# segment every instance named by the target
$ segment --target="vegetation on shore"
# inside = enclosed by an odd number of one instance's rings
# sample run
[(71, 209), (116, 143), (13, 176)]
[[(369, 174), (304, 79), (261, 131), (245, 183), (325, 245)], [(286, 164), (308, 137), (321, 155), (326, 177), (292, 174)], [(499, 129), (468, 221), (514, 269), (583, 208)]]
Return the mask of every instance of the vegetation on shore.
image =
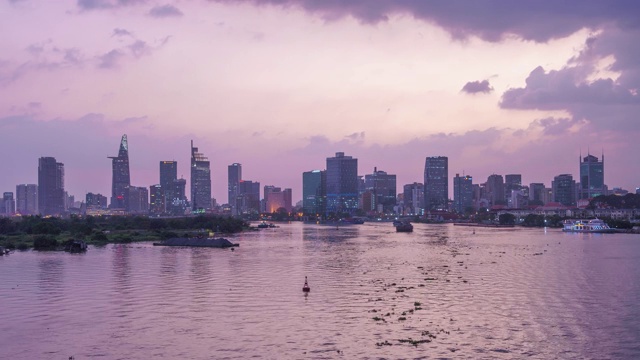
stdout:
[(30, 216), (18, 218), (0, 218), (0, 246), (10, 249), (55, 249), (62, 243), (70, 239), (83, 240), (90, 244), (125, 243), (160, 240), (177, 237), (207, 236), (209, 230), (218, 233), (238, 233), (249, 226), (244, 220), (229, 217), (201, 215), (194, 217), (164, 218), (152, 218), (140, 216), (122, 216), (100, 217), (88, 216), (84, 217), (74, 216), (68, 219), (52, 218), (45, 218), (38, 216)]

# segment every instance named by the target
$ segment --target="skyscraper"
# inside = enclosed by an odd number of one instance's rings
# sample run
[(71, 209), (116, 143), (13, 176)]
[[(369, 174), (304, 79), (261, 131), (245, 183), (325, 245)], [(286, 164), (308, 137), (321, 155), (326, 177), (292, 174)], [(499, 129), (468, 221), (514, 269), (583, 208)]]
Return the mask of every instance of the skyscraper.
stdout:
[(242, 165), (239, 163), (234, 163), (228, 166), (228, 203), (231, 207), (232, 211), (232, 215), (238, 215), (237, 203), (239, 184), (242, 179)]
[(488, 177), (486, 184), (486, 198), (489, 202), (489, 206), (500, 205), (506, 205), (505, 198), (504, 181), (502, 175), (493, 174)]
[(90, 192), (86, 194), (86, 208), (89, 209), (106, 209), (107, 207), (107, 198), (101, 194), (95, 194)]
[[(174, 187), (174, 183), (177, 179), (177, 161), (160, 161), (159, 165), (160, 177), (160, 187), (162, 188), (162, 192), (165, 199), (163, 199), (163, 204), (171, 204), (175, 196), (173, 191)], [(157, 202), (159, 200), (153, 199)], [(154, 210), (158, 210), (157, 208)]]
[(325, 212), (324, 206), (326, 199), (326, 171), (316, 170), (303, 172), (303, 211), (306, 215), (319, 216), (323, 215)]
[(473, 188), (472, 177), (468, 175), (459, 176), (457, 173), (453, 180), (453, 184), (454, 204), (454, 210), (458, 213), (464, 213), (466, 209), (473, 206)]
[(65, 205), (64, 188), (64, 165), (57, 162), (55, 158), (51, 157), (42, 157), (39, 159), (38, 176), (38, 207), (40, 214), (46, 216), (59, 215), (63, 213)]
[(396, 203), (396, 175), (388, 174), (383, 171), (378, 171), (375, 166), (372, 174), (365, 175), (364, 179), (365, 185), (365, 191), (370, 191), (373, 195), (373, 207), (376, 211), (387, 212), (392, 211)]
[(425, 161), (424, 182), (425, 210), (446, 210), (448, 206), (448, 158), (444, 156), (439, 156), (435, 157), (427, 157)]
[(260, 212), (260, 183), (248, 180), (242, 180), (238, 183), (235, 206), (236, 215), (241, 214), (252, 214), (250, 213), (259, 214)]
[(606, 195), (604, 180), (604, 155), (602, 155), (602, 161), (599, 161), (597, 157), (589, 154), (583, 160), (580, 164), (580, 182), (579, 199), (589, 199), (601, 195)]
[(203, 153), (198, 152), (198, 148), (193, 146), (193, 141), (191, 141), (191, 193), (192, 211), (202, 211), (211, 209), (211, 184), (210, 163)]
[(128, 143), (126, 134), (124, 134), (121, 139), (118, 156), (114, 157), (109, 157), (112, 161), (112, 192), (110, 206), (113, 209), (126, 209), (127, 205), (125, 200), (130, 182), (129, 156), (128, 153)]
[(358, 206), (358, 188), (357, 159), (350, 156), (345, 156), (343, 152), (337, 152), (335, 157), (326, 158), (327, 171), (326, 169), (326, 200), (327, 198), (326, 208), (327, 214), (332, 213), (336, 214), (341, 212), (354, 213)]
[(21, 184), (16, 186), (16, 208), (17, 212), (23, 215), (34, 215), (38, 213), (38, 193), (36, 184)]
[(160, 215), (166, 212), (165, 203), (165, 192), (161, 184), (158, 184), (150, 186), (149, 196), (150, 194), (150, 205), (149, 210), (150, 214), (155, 215)]
[(561, 204), (567, 206), (571, 206), (575, 205), (575, 195), (576, 185), (571, 174), (562, 174), (555, 177), (552, 183), (553, 201)]

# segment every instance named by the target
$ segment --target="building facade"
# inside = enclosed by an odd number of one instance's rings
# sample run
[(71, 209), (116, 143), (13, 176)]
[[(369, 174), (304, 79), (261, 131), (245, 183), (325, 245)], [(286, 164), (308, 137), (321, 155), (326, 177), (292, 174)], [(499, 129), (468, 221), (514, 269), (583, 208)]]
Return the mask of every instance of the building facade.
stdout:
[(38, 214), (38, 186), (35, 184), (20, 184), (16, 186), (16, 210), (19, 214), (24, 215), (34, 215)]
[(303, 211), (305, 215), (318, 216), (325, 214), (326, 190), (326, 171), (316, 170), (303, 172)]
[(403, 190), (403, 196), (404, 208), (403, 213), (406, 215), (421, 215), (424, 209), (424, 183), (413, 182), (415, 183), (404, 185)]
[(485, 198), (489, 201), (489, 206), (502, 205), (506, 205), (505, 196), (505, 190), (503, 176), (501, 175), (493, 174), (488, 177), (486, 184), (485, 191), (486, 191)]
[[(163, 197), (164, 195), (165, 199), (163, 199), (163, 204), (171, 204), (175, 196), (174, 192), (172, 191), (174, 187), (174, 182), (177, 181), (177, 168), (178, 164), (177, 161), (159, 161), (159, 185), (162, 189)], [(157, 198), (155, 202), (158, 202)], [(157, 193), (158, 189), (155, 190)], [(166, 211), (166, 209), (162, 212)]]
[(248, 180), (240, 180), (237, 187), (235, 201), (233, 206), (236, 210), (236, 215), (245, 214), (260, 214), (260, 183)]
[(379, 212), (391, 212), (396, 204), (396, 175), (388, 174), (384, 171), (378, 171), (375, 166), (372, 174), (365, 175), (364, 179), (365, 187), (365, 191), (370, 191), (373, 195), (373, 202), (372, 210)]
[(602, 155), (602, 161), (599, 161), (597, 157), (589, 154), (581, 160), (580, 165), (580, 176), (579, 199), (588, 199), (602, 195), (606, 195), (606, 187), (604, 181), (604, 155)]
[(57, 216), (64, 213), (65, 203), (64, 178), (64, 165), (58, 162), (52, 157), (41, 157), (39, 160), (38, 175), (38, 205), (39, 213), (44, 216)]
[(206, 157), (202, 153), (198, 152), (198, 148), (193, 146), (193, 141), (191, 141), (191, 203), (192, 211), (197, 212), (203, 212), (211, 209), (211, 184), (210, 163)]
[(106, 196), (102, 196), (104, 195), (98, 193), (96, 194), (90, 192), (86, 194), (85, 199), (86, 208), (89, 209), (105, 209), (108, 207), (107, 200)]
[(151, 185), (149, 189), (149, 213), (156, 216), (164, 214), (166, 212), (165, 199), (166, 197), (165, 192), (161, 184), (157, 184), (155, 185)]
[(345, 156), (343, 152), (337, 152), (335, 157), (330, 157), (326, 159), (326, 214), (353, 213), (358, 209), (358, 188), (357, 159), (350, 156)]
[(270, 186), (268, 192), (265, 186), (265, 192), (266, 212), (271, 213), (278, 212), (281, 208), (285, 209), (288, 214), (292, 211), (292, 190), (288, 188), (282, 190), (278, 187)]
[(454, 202), (453, 207), (455, 212), (459, 213), (463, 213), (469, 208), (473, 208), (473, 181), (471, 176), (467, 175), (460, 176), (457, 173), (453, 180), (453, 186)]
[(147, 214), (149, 211), (149, 190), (145, 187), (129, 186), (127, 194), (127, 205), (128, 213), (133, 214)]
[(242, 165), (239, 163), (234, 163), (228, 166), (228, 204), (231, 205), (232, 211), (232, 215), (237, 215), (238, 212), (236, 203), (238, 195), (239, 184), (242, 179)]
[(427, 157), (425, 161), (424, 176), (424, 198), (425, 210), (447, 210), (448, 206), (448, 158), (444, 156), (438, 156), (434, 157)]
[(575, 195), (576, 189), (576, 184), (571, 174), (562, 174), (555, 177), (552, 183), (553, 201), (561, 204), (567, 206), (574, 206), (576, 203), (576, 199)]

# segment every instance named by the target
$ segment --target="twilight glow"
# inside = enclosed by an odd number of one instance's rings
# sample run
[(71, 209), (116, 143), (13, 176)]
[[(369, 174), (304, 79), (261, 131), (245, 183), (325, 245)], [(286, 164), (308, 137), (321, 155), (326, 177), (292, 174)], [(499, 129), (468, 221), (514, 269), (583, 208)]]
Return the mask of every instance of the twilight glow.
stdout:
[(101, 0), (56, 1), (10, 0), (0, 2), (0, 82), (0, 151), (3, 155), (0, 191), (14, 191), (18, 183), (37, 183), (37, 158), (50, 155), (65, 164), (65, 189), (80, 200), (89, 191), (110, 195), (111, 167), (108, 157), (117, 154), (120, 135), (128, 134), (132, 185), (147, 186), (158, 183), (158, 161), (178, 160), (178, 176), (189, 177), (190, 139), (211, 161), (213, 196), (221, 203), (226, 202), (227, 165), (238, 162), (243, 164), (243, 177), (263, 184), (292, 188), (294, 202), (301, 198), (302, 171), (325, 168), (325, 159), (340, 150), (359, 159), (359, 174), (370, 174), (374, 167), (398, 175), (398, 185), (422, 180), (425, 156), (449, 156), (449, 177), (462, 172), (472, 175), (475, 183), (484, 182), (490, 174), (522, 173), (523, 183), (542, 182), (549, 186), (553, 176), (564, 173), (578, 174), (578, 154), (605, 152), (605, 181), (609, 188), (620, 187), (631, 191), (640, 185), (640, 141), (640, 2), (577, 1), (573, 2), (533, 1), (448, 1), (288, 0), (206, 1)]

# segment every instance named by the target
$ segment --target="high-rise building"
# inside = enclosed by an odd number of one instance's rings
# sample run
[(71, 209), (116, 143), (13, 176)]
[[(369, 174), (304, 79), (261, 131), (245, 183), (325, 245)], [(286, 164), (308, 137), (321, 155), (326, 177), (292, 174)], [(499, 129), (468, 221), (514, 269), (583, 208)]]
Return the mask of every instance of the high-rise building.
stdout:
[(404, 185), (404, 192), (403, 196), (404, 202), (404, 214), (411, 215), (420, 215), (424, 207), (424, 184), (415, 182), (413, 183)]
[(33, 215), (38, 214), (38, 193), (36, 184), (20, 184), (16, 186), (16, 210), (19, 214), (24, 215)]
[(606, 195), (606, 187), (604, 183), (604, 155), (602, 155), (602, 161), (599, 161), (597, 157), (589, 154), (580, 161), (580, 180), (579, 199), (589, 199), (601, 195)]
[(326, 159), (327, 170), (326, 171), (326, 210), (327, 214), (333, 213), (335, 214), (344, 212), (349, 213), (353, 213), (357, 210), (358, 204), (358, 188), (357, 159), (350, 156), (345, 156), (343, 152), (337, 152), (335, 157), (330, 157)]
[(545, 185), (542, 183), (531, 183), (529, 187), (529, 200), (535, 202), (539, 204), (544, 204), (543, 198), (544, 196)]
[(0, 214), (3, 214), (8, 216), (12, 215), (16, 212), (15, 205), (14, 195), (13, 192), (4, 192), (0, 208)]
[(63, 214), (65, 205), (64, 176), (64, 165), (58, 162), (52, 157), (41, 157), (39, 160), (38, 175), (38, 208), (41, 215), (48, 216), (54, 216)]
[(488, 177), (486, 184), (486, 198), (489, 202), (489, 206), (500, 205), (506, 205), (505, 198), (505, 194), (503, 176), (501, 175), (493, 174)]
[(151, 185), (149, 193), (150, 201), (150, 205), (149, 210), (150, 214), (155, 215), (160, 215), (166, 212), (165, 201), (165, 192), (161, 184), (157, 184), (155, 185)]
[(127, 209), (130, 214), (147, 214), (149, 211), (149, 190), (145, 187), (130, 186), (128, 189), (126, 198), (127, 202)]
[(236, 196), (235, 207), (238, 214), (258, 214), (260, 211), (260, 183), (247, 180), (240, 180), (236, 192)]
[(434, 157), (426, 157), (424, 173), (424, 182), (425, 210), (446, 210), (448, 207), (448, 157), (442, 156), (438, 156)]
[(211, 209), (211, 184), (210, 163), (203, 153), (198, 152), (198, 148), (193, 146), (193, 141), (191, 141), (191, 193), (192, 211), (202, 211)]
[(562, 174), (555, 177), (552, 183), (553, 201), (561, 204), (567, 206), (571, 206), (575, 205), (575, 199), (576, 185), (571, 174)]
[(504, 178), (505, 199), (510, 207), (512, 204), (508, 203), (511, 198), (513, 191), (520, 191), (522, 188), (522, 178), (521, 174), (507, 174)]
[(86, 194), (86, 208), (89, 209), (106, 209), (107, 207), (107, 198), (101, 194), (95, 194), (90, 192)]
[(303, 211), (305, 215), (321, 216), (325, 213), (326, 189), (326, 171), (316, 170), (303, 172)]
[(378, 171), (375, 166), (372, 174), (365, 175), (364, 179), (365, 185), (365, 191), (370, 191), (373, 195), (373, 209), (379, 212), (388, 212), (393, 211), (393, 209), (396, 204), (396, 175), (388, 174), (384, 171)]
[(459, 176), (457, 173), (453, 180), (454, 206), (454, 210), (459, 213), (463, 213), (469, 208), (473, 208), (473, 188), (472, 177), (468, 175)]
[(238, 192), (239, 184), (242, 179), (242, 165), (239, 163), (234, 163), (228, 166), (228, 203), (232, 208), (232, 215), (237, 215), (238, 212), (236, 203), (237, 203)]
[(121, 139), (118, 156), (114, 157), (109, 157), (112, 161), (112, 191), (110, 207), (113, 209), (126, 209), (126, 202), (127, 190), (130, 185), (130, 171), (129, 166), (128, 143), (126, 134), (124, 134)]
[(186, 180), (182, 178), (173, 181), (171, 190), (173, 194), (173, 198), (170, 204), (166, 204), (167, 210), (171, 215), (178, 215), (176, 216), (184, 215), (186, 211), (188, 206), (188, 202), (186, 196)]
[(162, 189), (165, 199), (163, 199), (163, 204), (169, 204), (173, 202), (174, 196), (174, 192), (172, 191), (174, 187), (174, 183), (177, 179), (177, 161), (159, 161), (159, 178), (160, 182), (159, 184)]

